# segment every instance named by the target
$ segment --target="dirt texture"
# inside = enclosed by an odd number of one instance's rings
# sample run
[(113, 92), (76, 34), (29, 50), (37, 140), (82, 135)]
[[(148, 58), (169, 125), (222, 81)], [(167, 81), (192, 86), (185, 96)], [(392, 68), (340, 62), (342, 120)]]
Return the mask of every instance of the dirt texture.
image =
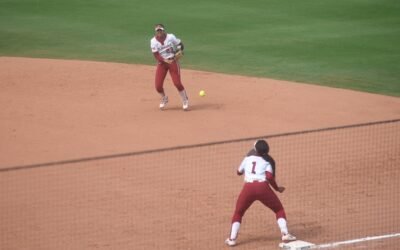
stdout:
[[(182, 80), (188, 94), (191, 107), (189, 112), (183, 111), (179, 95), (168, 76), (164, 85), (170, 101), (166, 109), (161, 112), (158, 107), (160, 99), (154, 88), (155, 67), (151, 66), (82, 61), (0, 57), (0, 169), (18, 166), (140, 151), (339, 126), (400, 118), (400, 98), (284, 81), (204, 72), (185, 69), (183, 60)], [(222, 249), (230, 228), (230, 219), (241, 184), (231, 167), (238, 165), (245, 150), (225, 164), (233, 164), (215, 171), (211, 163), (219, 159), (204, 160), (207, 151), (200, 150), (194, 157), (193, 169), (186, 167), (178, 172), (161, 166), (150, 170), (140, 167), (140, 172), (115, 159), (65, 167), (70, 165), (0, 172), (0, 249)], [(289, 225), (300, 239), (320, 243), (383, 234), (400, 232), (400, 220), (397, 215), (400, 198), (398, 186), (399, 171), (391, 169), (373, 178), (361, 167), (345, 175), (349, 166), (338, 160), (337, 172), (344, 174), (338, 177), (330, 176), (331, 169), (321, 165), (326, 159), (316, 159), (307, 171), (308, 176), (298, 168), (286, 174), (281, 170), (280, 180), (290, 186), (281, 197), (290, 218)], [(279, 233), (272, 214), (267, 218), (250, 215), (241, 229), (239, 249), (276, 249), (279, 242)], [(347, 186), (358, 194), (360, 204), (375, 200), (374, 211), (363, 211), (362, 205), (353, 204), (349, 207), (334, 205), (350, 203), (355, 196), (347, 195)], [(172, 157), (160, 153), (155, 160), (175, 164), (181, 159), (181, 153)], [(383, 243), (379, 241), (364, 247), (377, 249), (398, 244), (400, 240), (392, 239)], [(373, 219), (385, 212), (393, 219), (391, 229)], [(365, 182), (373, 182), (379, 177), (386, 186), (371, 186), (365, 191)], [(150, 160), (144, 155), (128, 163), (135, 166)], [(317, 168), (319, 173), (303, 190), (304, 182)], [(266, 212), (262, 206), (254, 204), (253, 214)], [(215, 149), (222, 155), (229, 151), (230, 147)], [(174, 186), (161, 197), (157, 195), (169, 186)], [(218, 181), (208, 183), (207, 179), (211, 174)], [(187, 217), (188, 210), (201, 216)], [(199, 90), (205, 90), (206, 96), (199, 96)], [(332, 196), (332, 189), (343, 195)], [(291, 165), (293, 160), (288, 158), (284, 164)], [(384, 210), (380, 210), (381, 202), (386, 202)], [(266, 227), (251, 227), (260, 223)], [(157, 202), (147, 197), (157, 197)], [(326, 145), (327, 152), (332, 145)]]

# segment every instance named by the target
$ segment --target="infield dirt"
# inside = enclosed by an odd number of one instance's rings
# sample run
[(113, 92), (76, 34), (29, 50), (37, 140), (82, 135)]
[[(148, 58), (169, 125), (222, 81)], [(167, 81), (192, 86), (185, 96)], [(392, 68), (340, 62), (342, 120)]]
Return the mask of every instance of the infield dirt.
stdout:
[[(319, 86), (260, 78), (229, 75), (182, 69), (182, 81), (187, 90), (191, 107), (189, 112), (183, 112), (178, 94), (168, 75), (164, 86), (170, 101), (165, 111), (158, 110), (160, 97), (155, 91), (153, 82), (155, 67), (150, 66), (81, 61), (0, 57), (0, 168), (14, 166), (130, 152), (282, 133), (394, 119), (400, 118), (400, 98)], [(135, 247), (134, 236), (137, 232), (130, 231), (128, 221), (130, 210), (119, 207), (117, 198), (112, 195), (113, 180), (123, 177), (123, 173), (104, 169), (105, 173), (115, 179), (105, 183), (103, 178), (87, 182), (90, 171), (85, 170), (79, 174), (67, 169), (59, 169), (55, 172), (49, 168), (18, 173), (0, 173), (1, 187), (0, 196), (1, 214), (0, 232), (4, 239), (1, 244), (7, 249), (63, 249), (77, 249), (84, 245), (88, 249), (131, 249)], [(312, 239), (316, 231), (327, 230), (317, 236), (328, 241), (331, 233), (344, 236), (344, 225), (331, 224), (323, 230), (323, 216), (293, 209), (290, 216), (306, 218), (306, 222), (294, 219), (292, 223), (297, 232)], [(221, 234), (209, 238), (217, 239), (195, 249), (221, 249), (228, 230), (230, 217), (233, 207), (233, 200), (225, 200), (223, 208), (212, 212), (224, 222), (217, 229)], [(275, 238), (253, 235), (249, 226), (242, 238), (242, 245), (236, 249), (254, 249), (258, 247), (276, 247), (278, 243)], [(159, 236), (149, 235), (146, 237), (158, 237), (163, 240), (167, 249), (184, 249), (186, 240)], [(71, 180), (75, 183), (72, 190), (52, 190), (50, 187)], [(46, 221), (46, 214), (56, 215), (66, 220), (60, 222)], [(135, 196), (135, 187), (123, 186), (126, 195)], [(207, 199), (214, 195), (207, 187), (199, 196)], [(105, 210), (96, 210), (98, 215), (84, 216), (94, 210), (92, 206), (104, 206)], [(148, 208), (147, 216), (157, 216), (157, 208)], [(221, 172), (221, 183), (230, 182), (232, 178), (225, 178)], [(295, 208), (296, 204), (285, 200), (288, 208)], [(324, 180), (313, 180), (316, 186), (323, 185)], [(352, 231), (365, 224), (349, 225)], [(205, 90), (207, 95), (203, 97), (198, 96), (199, 90)], [(203, 227), (207, 226), (207, 218), (191, 218), (205, 221)], [(373, 218), (365, 218), (365, 223), (374, 223)], [(166, 168), (160, 176), (172, 174)], [(360, 180), (371, 181), (366, 173)], [(89, 200), (96, 196), (100, 198), (93, 204)], [(392, 183), (400, 176), (389, 176)], [(395, 213), (394, 202), (388, 210)], [(90, 197), (82, 196), (90, 188)], [(96, 225), (104, 230), (92, 231)], [(21, 183), (17, 187), (9, 185), (16, 182)], [(73, 224), (65, 218), (74, 218)], [(35, 184), (29, 183), (31, 179), (37, 180)], [(35, 189), (29, 190), (30, 185), (35, 185)], [(175, 185), (164, 181), (164, 185)], [(58, 175), (50, 180), (45, 178)], [(106, 191), (104, 185), (110, 185)], [(397, 215), (396, 224), (400, 223)], [(162, 214), (167, 217), (172, 214)]]

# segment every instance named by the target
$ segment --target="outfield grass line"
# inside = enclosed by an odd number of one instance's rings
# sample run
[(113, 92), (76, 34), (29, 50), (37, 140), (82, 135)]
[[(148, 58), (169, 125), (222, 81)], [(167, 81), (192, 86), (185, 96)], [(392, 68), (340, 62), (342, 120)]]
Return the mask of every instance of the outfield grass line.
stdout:
[(332, 248), (344, 245), (346, 245), (364, 242), (376, 240), (386, 239), (391, 238), (400, 237), (400, 233), (392, 233), (394, 234), (389, 234), (377, 236), (370, 236), (362, 238), (357, 239), (353, 239), (344, 241), (340, 241), (336, 242), (328, 243), (316, 245), (313, 247), (311, 248), (313, 249)]

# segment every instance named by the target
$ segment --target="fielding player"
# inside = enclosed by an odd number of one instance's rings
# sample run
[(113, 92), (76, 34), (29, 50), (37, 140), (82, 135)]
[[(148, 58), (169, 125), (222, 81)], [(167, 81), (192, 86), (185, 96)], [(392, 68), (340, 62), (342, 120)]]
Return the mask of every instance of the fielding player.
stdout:
[(225, 243), (230, 246), (235, 246), (242, 219), (247, 209), (251, 206), (254, 201), (258, 200), (275, 213), (277, 221), (282, 237), (282, 241), (286, 242), (296, 240), (295, 236), (291, 235), (288, 231), (285, 211), (279, 199), (270, 186), (271, 186), (277, 191), (281, 193), (285, 190), (285, 188), (277, 185), (273, 173), (273, 169), (270, 163), (266, 160), (268, 155), (269, 147), (265, 140), (257, 140), (254, 145), (255, 154), (249, 153), (242, 162), (237, 171), (238, 175), (244, 175), (244, 179), (245, 183), (237, 201), (235, 210), (233, 215), (230, 235), (228, 239), (226, 239)]
[(151, 40), (150, 44), (151, 50), (153, 54), (157, 61), (157, 64), (155, 80), (155, 86), (156, 90), (161, 96), (161, 101), (159, 106), (162, 111), (168, 103), (168, 96), (165, 94), (163, 86), (166, 75), (169, 70), (171, 78), (181, 97), (183, 105), (183, 110), (189, 110), (189, 104), (188, 97), (186, 93), (185, 89), (181, 82), (180, 67), (178, 60), (183, 54), (184, 46), (180, 39), (176, 38), (174, 34), (170, 34), (166, 33), (165, 28), (163, 24), (157, 24), (155, 27), (155, 36)]

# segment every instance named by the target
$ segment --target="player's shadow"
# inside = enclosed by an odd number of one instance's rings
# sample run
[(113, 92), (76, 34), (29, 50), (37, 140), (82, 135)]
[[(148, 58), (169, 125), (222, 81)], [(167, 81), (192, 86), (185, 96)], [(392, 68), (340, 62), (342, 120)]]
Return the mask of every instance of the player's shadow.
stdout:
[(201, 110), (219, 110), (223, 108), (223, 104), (211, 103), (203, 103), (201, 104), (196, 104), (190, 107), (192, 111)]
[(241, 239), (243, 240), (238, 241), (238, 245), (243, 245), (254, 242), (263, 243), (270, 242), (274, 242), (280, 239), (279, 238), (279, 234), (277, 239), (277, 236), (272, 236), (266, 235), (268, 236), (261, 236), (261, 235), (259, 236), (248, 237), (245, 239)]
[(323, 227), (318, 222), (314, 221), (315, 222), (310, 222), (291, 224), (290, 227), (290, 231), (294, 234), (300, 238), (306, 239), (308, 238), (317, 236), (322, 233), (323, 229)]
[[(190, 106), (188, 112), (192, 111), (207, 110), (219, 110), (223, 108), (223, 104), (203, 103), (205, 104), (195, 104)], [(177, 111), (177, 110), (181, 111), (183, 107), (179, 106), (174, 106), (170, 105), (172, 106), (167, 106), (166, 111), (169, 110)]]

